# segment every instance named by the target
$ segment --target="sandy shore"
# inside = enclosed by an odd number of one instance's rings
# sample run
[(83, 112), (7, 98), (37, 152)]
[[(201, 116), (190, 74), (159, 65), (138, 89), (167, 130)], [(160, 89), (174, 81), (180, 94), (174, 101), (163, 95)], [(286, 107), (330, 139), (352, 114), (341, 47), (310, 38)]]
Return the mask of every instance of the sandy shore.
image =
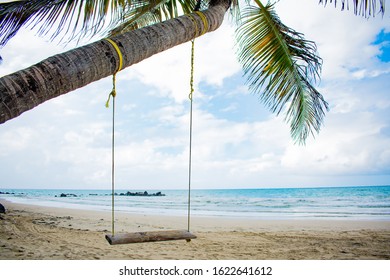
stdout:
[[(0, 214), (0, 259), (36, 259), (40, 260), (61, 259), (103, 259), (107, 260), (122, 259), (180, 259), (184, 260), (199, 259), (223, 259), (285, 259), (314, 260), (329, 259), (333, 260), (378, 259), (390, 259), (390, 221), (324, 221), (292, 220), (286, 221), (272, 220), (205, 218), (192, 217), (191, 230), (199, 237), (191, 242), (177, 241), (145, 243), (110, 246), (105, 239), (105, 234), (111, 232), (111, 213), (105, 212), (43, 207), (15, 204), (2, 200), (0, 201), (8, 210), (6, 214)], [(187, 217), (151, 216), (135, 215), (116, 213), (116, 233), (123, 232), (177, 229), (187, 229)]]

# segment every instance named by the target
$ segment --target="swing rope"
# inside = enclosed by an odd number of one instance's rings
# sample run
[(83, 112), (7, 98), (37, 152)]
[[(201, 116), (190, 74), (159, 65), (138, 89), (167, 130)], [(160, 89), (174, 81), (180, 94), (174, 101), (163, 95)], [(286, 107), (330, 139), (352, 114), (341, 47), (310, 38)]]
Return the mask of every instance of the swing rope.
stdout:
[(115, 108), (116, 86), (116, 74), (122, 69), (123, 61), (123, 57), (121, 52), (117, 44), (113, 40), (106, 38), (105, 40), (109, 42), (114, 48), (119, 58), (119, 64), (118, 69), (114, 72), (113, 77), (113, 87), (111, 92), (109, 95), (106, 104), (107, 109), (109, 106), (111, 95), (112, 97), (112, 147), (111, 145), (112, 156), (111, 169), (112, 167), (111, 174), (112, 191), (111, 200), (111, 214), (112, 224), (111, 222), (112, 230), (112, 234), (114, 237), (115, 230), (114, 226), (115, 214), (115, 202), (114, 198), (115, 194)]
[[(190, 104), (189, 139), (189, 162), (188, 167), (189, 165), (188, 176), (188, 204), (187, 202), (188, 207), (187, 224), (187, 228), (188, 232), (190, 231), (191, 195), (192, 170), (192, 147), (193, 125), (193, 103), (194, 81), (194, 68), (195, 46), (195, 38), (198, 33), (198, 25), (193, 15), (189, 14), (188, 17), (191, 19), (195, 26), (195, 33), (194, 37), (191, 41), (191, 55), (190, 86), (190, 91), (189, 96)], [(208, 22), (206, 17), (203, 13), (199, 11), (194, 11), (201, 19), (203, 23), (204, 28), (200, 36), (206, 33), (208, 29)]]
[(191, 200), (191, 190), (192, 162), (192, 138), (193, 116), (193, 95), (194, 89), (193, 85), (194, 75), (194, 38), (191, 42), (191, 58), (190, 91), (189, 95), (190, 105), (190, 109), (189, 140), (189, 162), (188, 167), (189, 165), (188, 176), (188, 211), (187, 209), (188, 215), (187, 226), (187, 230), (190, 231), (190, 222)]
[[(190, 117), (189, 148), (188, 193), (188, 202), (187, 227), (188, 233), (190, 230), (190, 221), (191, 199), (192, 163), (192, 152), (193, 108), (194, 77), (194, 59), (195, 53), (194, 48), (195, 39), (197, 36), (201, 36), (207, 32), (209, 28), (209, 24), (207, 18), (203, 13), (199, 11), (194, 11), (200, 18), (203, 24), (203, 29), (199, 35), (199, 28), (196, 20), (193, 15), (189, 14), (187, 16), (191, 19), (195, 26), (195, 32), (194, 37), (191, 41), (191, 61), (190, 84), (190, 91), (189, 95), (190, 103)], [(111, 203), (112, 233), (112, 237), (114, 237), (115, 231), (115, 202), (114, 198), (115, 194), (115, 108), (116, 86), (116, 74), (122, 69), (123, 63), (123, 57), (121, 52), (117, 44), (113, 40), (106, 38), (105, 40), (109, 42), (115, 50), (119, 58), (119, 64), (118, 69), (114, 72), (113, 77), (113, 87), (111, 92), (108, 97), (106, 104), (107, 109), (109, 106), (110, 100), (112, 95), (112, 145), (111, 149), (112, 153), (111, 172), (111, 179), (112, 191), (111, 196), (112, 200)], [(188, 238), (187, 241), (191, 241)]]

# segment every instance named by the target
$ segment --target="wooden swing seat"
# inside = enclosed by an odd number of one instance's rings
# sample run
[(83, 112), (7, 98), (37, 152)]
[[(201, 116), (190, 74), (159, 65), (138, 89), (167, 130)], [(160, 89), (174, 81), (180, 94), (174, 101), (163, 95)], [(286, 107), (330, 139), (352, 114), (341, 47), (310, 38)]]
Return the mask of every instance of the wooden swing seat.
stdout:
[(106, 239), (110, 245), (114, 245), (134, 243), (151, 242), (163, 241), (178, 240), (182, 240), (184, 239), (188, 241), (197, 238), (194, 234), (186, 230), (169, 230), (167, 231), (153, 231), (143, 232), (123, 233), (112, 235), (106, 235)]

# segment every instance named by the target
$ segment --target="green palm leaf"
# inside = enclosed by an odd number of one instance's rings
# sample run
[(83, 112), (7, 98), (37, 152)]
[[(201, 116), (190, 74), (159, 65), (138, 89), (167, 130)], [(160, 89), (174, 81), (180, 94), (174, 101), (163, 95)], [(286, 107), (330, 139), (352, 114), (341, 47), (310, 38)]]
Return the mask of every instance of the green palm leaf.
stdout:
[(237, 31), (239, 59), (242, 64), (251, 91), (260, 94), (260, 99), (274, 112), (279, 114), (284, 107), (288, 105), (286, 112), (286, 120), (290, 123), (291, 133), (294, 140), (303, 143), (309, 135), (319, 131), (328, 106), (321, 94), (311, 85), (318, 80), (322, 62), (316, 53), (316, 47), (314, 43), (304, 39), (303, 35), (289, 28), (281, 23), (271, 4), (264, 7), (259, 0), (255, 0), (257, 6), (250, 6), (242, 12), (242, 24)]
[[(162, 21), (163, 20), (173, 18), (183, 13), (188, 13), (192, 12), (198, 0), (58, 0), (54, 1), (50, 0), (24, 0), (5, 3), (0, 3), (0, 46), (4, 46), (23, 26), (30, 26), (31, 29), (38, 28), (38, 35), (47, 35), (52, 30), (51, 40), (61, 34), (64, 37), (69, 34), (69, 40), (82, 37), (95, 35), (99, 33), (109, 31), (111, 35), (134, 29)], [(207, 5), (205, 0), (203, 5)]]
[[(385, 10), (385, 0), (356, 0), (352, 0), (352, 4), (354, 9), (354, 13), (357, 14), (367, 17), (371, 16), (375, 16), (375, 13), (377, 13), (378, 7), (377, 7), (379, 3), (379, 9), (378, 13), (384, 14)], [(341, 8), (342, 10), (347, 9), (348, 11), (349, 7), (349, 1), (347, 0), (341, 0)], [(322, 4), (327, 5), (328, 2), (332, 3), (333, 1), (331, 0), (319, 0), (319, 3), (324, 3)], [(337, 7), (337, 0), (334, 0), (335, 7), (336, 5)]]
[(110, 31), (110, 35), (114, 35), (139, 28), (165, 20), (169, 19), (174, 18), (183, 13), (191, 13), (196, 5), (197, 0), (134, 0), (131, 5), (129, 5), (122, 19), (122, 23), (115, 28)]
[[(38, 28), (38, 35), (46, 35), (49, 31), (55, 29), (50, 38), (57, 37), (60, 33), (65, 34), (70, 34), (72, 39), (77, 34), (79, 37), (87, 35), (94, 35), (101, 31), (104, 27), (110, 27), (110, 25), (115, 24), (121, 19), (126, 8), (130, 4), (131, 0), (58, 0), (54, 1), (48, 0), (39, 0), (26, 1), (16, 1), (0, 4), (0, 40), (0, 46), (4, 45), (19, 31), (21, 27), (28, 25), (33, 26), (30, 28)], [(110, 23), (106, 23), (107, 18), (110, 18)]]

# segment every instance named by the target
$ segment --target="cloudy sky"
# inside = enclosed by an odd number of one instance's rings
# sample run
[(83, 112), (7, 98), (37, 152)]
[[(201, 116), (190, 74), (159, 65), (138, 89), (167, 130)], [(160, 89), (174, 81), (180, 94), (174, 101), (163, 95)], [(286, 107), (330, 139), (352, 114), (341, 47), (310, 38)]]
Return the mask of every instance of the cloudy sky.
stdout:
[[(385, 16), (366, 19), (330, 6), (324, 8), (315, 0), (281, 1), (277, 5), (277, 12), (285, 24), (305, 34), (307, 39), (315, 41), (323, 61), (322, 81), (317, 87), (331, 106), (320, 134), (308, 140), (305, 146), (295, 145), (291, 138), (288, 125), (283, 121), (283, 117), (272, 114), (248, 91), (235, 55), (234, 30), (228, 17), (221, 28), (196, 40), (193, 157), (193, 188), (247, 188), (385, 185), (390, 183), (390, 23), (389, 11)], [(83, 88), (47, 102), (0, 126), (0, 188), (110, 188), (111, 172), (111, 110), (105, 108), (105, 103), (112, 86), (112, 79), (108, 77)], [(117, 76), (116, 156), (116, 188), (153, 189), (186, 188), (188, 179), (189, 105), (190, 44), (186, 43), (119, 72)], [(73, 47), (69, 45), (65, 47), (34, 36), (34, 32), (23, 31), (1, 50), (4, 61), (0, 67), (0, 77), (29, 66), (49, 56)]]

